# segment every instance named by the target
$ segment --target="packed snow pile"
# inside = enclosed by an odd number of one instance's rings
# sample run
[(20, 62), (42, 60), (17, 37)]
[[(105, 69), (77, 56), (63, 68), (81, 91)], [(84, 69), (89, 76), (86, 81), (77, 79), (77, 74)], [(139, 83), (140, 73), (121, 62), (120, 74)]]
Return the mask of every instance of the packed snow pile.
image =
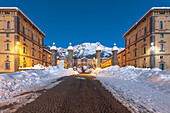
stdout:
[(148, 111), (154, 112), (169, 113), (170, 109), (170, 70), (166, 71), (166, 70), (163, 71), (157, 68), (151, 69), (146, 69), (136, 68), (132, 66), (128, 66), (120, 68), (119, 66), (113, 66), (102, 69), (98, 69), (93, 71), (93, 73), (96, 77), (107, 89), (111, 91), (116, 98), (121, 101), (133, 111), (136, 112), (150, 112)]
[(39, 90), (46, 87), (50, 87), (48, 86), (51, 85), (51, 82), (55, 81), (59, 78), (65, 76), (71, 75), (75, 73), (77, 73), (71, 69), (67, 69), (57, 68), (57, 66), (55, 67), (47, 67), (46, 70), (31, 70), (17, 73), (1, 74), (0, 75), (0, 100), (3, 100), (8, 99), (12, 97), (23, 93), (26, 92), (37, 90)]

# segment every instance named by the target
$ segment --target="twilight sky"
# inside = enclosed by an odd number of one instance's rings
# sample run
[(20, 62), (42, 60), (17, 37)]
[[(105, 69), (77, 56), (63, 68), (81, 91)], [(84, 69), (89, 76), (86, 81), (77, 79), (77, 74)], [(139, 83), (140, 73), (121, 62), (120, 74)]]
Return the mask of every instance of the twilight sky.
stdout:
[(51, 46), (54, 41), (57, 47), (68, 48), (69, 42), (73, 42), (73, 46), (79, 44), (86, 42), (99, 42), (105, 46), (113, 47), (113, 43), (117, 43), (117, 46), (121, 47), (125, 47), (125, 41), (122, 37), (124, 33), (138, 21), (150, 8), (155, 7), (170, 7), (170, 0), (0, 0), (0, 7), (17, 7), (31, 19), (46, 35), (44, 43), (45, 45), (49, 45)]

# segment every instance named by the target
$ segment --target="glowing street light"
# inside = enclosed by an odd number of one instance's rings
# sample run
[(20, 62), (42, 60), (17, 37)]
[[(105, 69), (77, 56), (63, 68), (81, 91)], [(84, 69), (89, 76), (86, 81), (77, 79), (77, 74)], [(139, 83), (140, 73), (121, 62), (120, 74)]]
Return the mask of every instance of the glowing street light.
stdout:
[(19, 43), (21, 42), (16, 42), (17, 45), (21, 44)]

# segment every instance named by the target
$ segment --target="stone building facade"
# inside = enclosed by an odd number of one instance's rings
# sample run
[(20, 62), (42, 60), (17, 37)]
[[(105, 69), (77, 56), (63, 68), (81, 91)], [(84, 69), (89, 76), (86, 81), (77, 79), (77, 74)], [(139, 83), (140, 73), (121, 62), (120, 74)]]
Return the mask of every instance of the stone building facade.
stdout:
[(5, 8), (0, 7), (0, 55), (0, 72), (13, 72), (17, 71), (19, 67), (30, 67), (37, 64), (43, 64), (43, 39), (45, 36), (45, 35), (29, 18), (19, 9), (15, 7)]
[(118, 53), (118, 61), (120, 66), (129, 65), (135, 66), (141, 68), (152, 68), (156, 67), (161, 69), (164, 70), (170, 70), (170, 7), (155, 7), (151, 9), (141, 18), (141, 19), (126, 32), (123, 36), (124, 38), (125, 36), (125, 50), (121, 52)]

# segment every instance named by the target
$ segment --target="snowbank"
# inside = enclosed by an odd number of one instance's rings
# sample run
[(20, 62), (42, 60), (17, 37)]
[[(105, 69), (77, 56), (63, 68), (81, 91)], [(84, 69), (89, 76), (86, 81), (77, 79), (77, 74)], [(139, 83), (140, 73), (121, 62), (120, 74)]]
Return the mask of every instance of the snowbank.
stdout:
[(170, 100), (169, 102), (170, 96), (170, 70), (168, 71), (163, 71), (157, 68), (151, 69), (144, 69), (136, 68), (132, 66), (128, 66), (120, 68), (119, 66), (113, 66), (102, 69), (94, 70), (93, 73), (96, 77), (97, 79), (101, 81), (102, 84), (106, 86), (106, 88), (110, 90), (116, 97), (126, 105), (133, 111), (138, 112), (148, 112), (148, 110), (153, 112), (157, 112), (168, 113), (170, 110)]
[(51, 82), (55, 81), (59, 78), (65, 76), (71, 75), (75, 73), (76, 72), (71, 69), (63, 69), (55, 67), (49, 67), (45, 69), (47, 70), (31, 70), (18, 73), (2, 74), (0, 74), (0, 100), (3, 100), (8, 99), (12, 97), (20, 94), (26, 92), (37, 90), (39, 90), (43, 88), (48, 87), (51, 83)]

